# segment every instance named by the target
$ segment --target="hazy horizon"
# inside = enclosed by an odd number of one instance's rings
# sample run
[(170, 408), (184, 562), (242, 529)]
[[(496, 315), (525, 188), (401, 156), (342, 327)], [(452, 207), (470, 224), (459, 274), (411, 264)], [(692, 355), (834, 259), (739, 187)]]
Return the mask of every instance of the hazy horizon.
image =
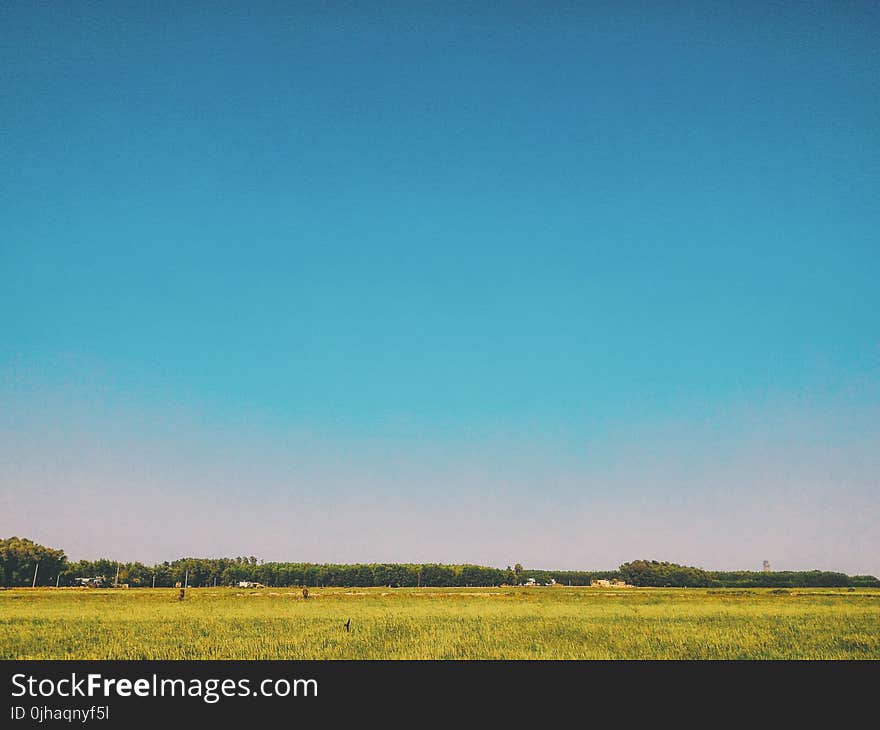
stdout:
[(105, 557), (154, 563), (185, 556), (237, 556), (306, 562), (435, 562), (601, 570), (641, 557), (721, 570), (825, 570), (880, 575), (880, 60), (880, 6), (864, 4), (617, 3), (481, 6), (320, 6), (264, 2), (251, 7), (42, 5), (12, 2), (0, 6), (0, 220), (0, 531), (64, 549), (72, 559)]

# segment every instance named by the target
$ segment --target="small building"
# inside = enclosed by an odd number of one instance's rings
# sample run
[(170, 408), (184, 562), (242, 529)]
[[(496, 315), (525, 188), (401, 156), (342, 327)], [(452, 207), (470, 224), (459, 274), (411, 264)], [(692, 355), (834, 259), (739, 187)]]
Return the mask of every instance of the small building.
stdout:
[(74, 579), (75, 583), (82, 587), (87, 587), (100, 588), (104, 586), (105, 580), (104, 576), (98, 576), (94, 577), (79, 577)]

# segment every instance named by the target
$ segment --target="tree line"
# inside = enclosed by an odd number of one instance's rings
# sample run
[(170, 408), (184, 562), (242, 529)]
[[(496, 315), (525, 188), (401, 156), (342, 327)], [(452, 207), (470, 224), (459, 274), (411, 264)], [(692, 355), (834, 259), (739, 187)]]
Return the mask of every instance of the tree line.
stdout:
[(757, 587), (778, 588), (821, 587), (880, 587), (880, 580), (873, 576), (856, 575), (852, 576), (839, 572), (813, 570), (809, 571), (709, 571), (699, 568), (667, 562), (639, 560), (621, 565), (618, 572), (621, 579), (632, 585), (660, 587), (753, 588)]
[(542, 585), (554, 582), (565, 585), (584, 586), (595, 580), (622, 580), (634, 586), (674, 587), (759, 587), (782, 588), (811, 587), (880, 587), (880, 580), (873, 576), (849, 576), (843, 573), (823, 571), (754, 572), (750, 571), (721, 572), (651, 560), (631, 561), (612, 571), (562, 571), (526, 569), (520, 564), (503, 569), (478, 565), (421, 563), (322, 564), (301, 562), (263, 562), (252, 556), (228, 558), (184, 558), (151, 566), (140, 562), (121, 562), (108, 559), (69, 561), (62, 550), (45, 547), (25, 538), (0, 539), (0, 571), (4, 586), (75, 586), (80, 578), (101, 578), (106, 586), (116, 582), (134, 587), (171, 587), (185, 582), (191, 587), (236, 585), (244, 580), (274, 587), (308, 586), (313, 587), (437, 587), (523, 585), (531, 580)]

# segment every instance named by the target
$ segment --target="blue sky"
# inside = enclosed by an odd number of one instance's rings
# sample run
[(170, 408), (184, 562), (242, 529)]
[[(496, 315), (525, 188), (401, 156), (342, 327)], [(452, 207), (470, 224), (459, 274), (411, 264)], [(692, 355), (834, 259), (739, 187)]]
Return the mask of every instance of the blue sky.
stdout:
[(0, 533), (30, 535), (79, 557), (106, 553), (152, 561), (181, 555), (256, 554), (265, 559), (431, 561), (605, 568), (642, 556), (721, 568), (814, 567), (880, 573), (880, 207), (877, 202), (880, 155), (880, 9), (864, 2), (831, 4), (655, 3), (447, 4), (167, 4), (167, 6), (6, 3), (0, 11), (0, 455)]

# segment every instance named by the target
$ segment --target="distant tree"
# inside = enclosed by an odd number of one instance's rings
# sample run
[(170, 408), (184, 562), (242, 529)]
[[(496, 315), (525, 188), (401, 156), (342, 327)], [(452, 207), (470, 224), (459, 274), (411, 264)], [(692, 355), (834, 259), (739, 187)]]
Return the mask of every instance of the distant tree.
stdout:
[(643, 560), (636, 560), (620, 566), (619, 573), (626, 582), (636, 586), (671, 587), (705, 587), (717, 584), (711, 574), (699, 568), (679, 565), (674, 563)]
[(54, 585), (59, 575), (66, 568), (67, 558), (63, 551), (43, 546), (28, 539), (13, 537), (0, 539), (0, 568), (4, 586), (27, 586), (32, 585), (36, 567), (37, 577), (37, 585)]

